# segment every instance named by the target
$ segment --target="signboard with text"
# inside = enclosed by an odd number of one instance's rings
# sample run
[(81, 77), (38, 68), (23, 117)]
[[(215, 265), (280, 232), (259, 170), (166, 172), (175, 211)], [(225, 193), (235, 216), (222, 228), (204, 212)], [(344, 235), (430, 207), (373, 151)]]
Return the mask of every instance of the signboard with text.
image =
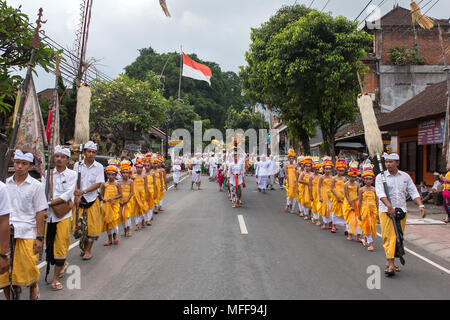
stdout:
[(434, 119), (425, 121), (419, 123), (418, 132), (418, 145), (441, 144), (443, 143), (443, 129), (442, 123), (444, 119)]

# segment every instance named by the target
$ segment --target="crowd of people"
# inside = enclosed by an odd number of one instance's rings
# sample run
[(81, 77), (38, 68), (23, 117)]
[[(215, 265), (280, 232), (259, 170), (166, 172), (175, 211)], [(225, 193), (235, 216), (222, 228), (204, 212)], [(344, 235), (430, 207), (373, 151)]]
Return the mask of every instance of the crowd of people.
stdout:
[[(55, 265), (51, 286), (55, 291), (64, 289), (59, 280), (64, 274), (68, 266), (67, 257), (71, 232), (79, 242), (81, 260), (91, 260), (93, 245), (104, 231), (107, 235), (107, 240), (103, 245), (107, 247), (119, 244), (119, 224), (123, 227), (122, 237), (129, 238), (133, 232), (152, 226), (153, 214), (163, 211), (164, 194), (168, 188), (163, 156), (156, 154), (136, 154), (134, 159), (112, 159), (106, 168), (96, 160), (97, 145), (91, 141), (84, 145), (84, 158), (75, 164), (73, 170), (68, 168), (71, 153), (69, 149), (58, 146), (54, 149), (54, 166), (48, 179), (37, 180), (28, 174), (34, 163), (34, 156), (16, 149), (13, 161), (15, 174), (8, 178), (5, 184), (0, 182), (0, 285), (7, 299), (19, 297), (21, 287), (30, 287), (30, 299), (36, 300), (40, 299), (38, 283), (40, 273), (37, 267), (37, 254), (41, 252), (45, 240), (47, 268), (46, 281), (51, 265)], [(243, 205), (243, 190), (246, 186), (245, 176), (256, 175), (256, 187), (261, 194), (273, 189), (276, 179), (286, 194), (284, 211), (296, 214), (324, 230), (329, 230), (335, 234), (340, 227), (345, 228), (345, 235), (349, 241), (354, 239), (364, 245), (368, 251), (374, 251), (374, 240), (377, 235), (377, 223), (381, 225), (382, 241), (387, 261), (385, 273), (390, 276), (401, 270), (393, 261), (398, 256), (396, 239), (396, 232), (404, 232), (407, 212), (406, 202), (408, 194), (419, 207), (420, 215), (425, 218), (425, 210), (422, 200), (428, 196), (419, 192), (408, 174), (399, 170), (399, 155), (394, 153), (383, 155), (387, 171), (376, 176), (369, 158), (361, 164), (341, 158), (336, 159), (335, 163), (328, 157), (297, 156), (291, 148), (285, 164), (272, 156), (258, 156), (235, 152), (200, 154), (175, 158), (172, 165), (174, 189), (178, 189), (182, 170), (188, 168), (191, 178), (191, 190), (201, 190), (201, 174), (209, 174), (209, 181), (218, 183), (219, 191), (226, 191), (234, 209)], [(450, 171), (444, 176), (439, 176), (444, 186), (443, 197), (449, 219), (448, 205), (450, 200)], [(393, 217), (398, 219), (397, 230), (392, 221)]]
[[(59, 281), (68, 267), (67, 256), (72, 230), (75, 238), (79, 239), (80, 254), (81, 260), (89, 260), (93, 258), (92, 249), (94, 243), (104, 231), (109, 239), (102, 245), (106, 247), (119, 244), (119, 224), (123, 227), (122, 237), (130, 237), (133, 222), (135, 232), (152, 225), (153, 215), (163, 211), (164, 194), (168, 187), (162, 156), (150, 153), (136, 155), (135, 159), (118, 161), (112, 158), (106, 169), (96, 160), (97, 145), (90, 141), (84, 145), (84, 160), (75, 163), (73, 170), (68, 168), (71, 155), (70, 149), (57, 146), (54, 150), (54, 168), (50, 172), (48, 183), (45, 177), (40, 181), (30, 176), (29, 172), (34, 164), (34, 155), (16, 150), (13, 157), (14, 175), (6, 179), (6, 184), (0, 183), (0, 289), (3, 289), (6, 299), (19, 298), (22, 287), (30, 287), (30, 300), (40, 300), (38, 282), (40, 275), (37, 265), (38, 255), (42, 250), (45, 240), (47, 268), (46, 281), (51, 264), (55, 266), (51, 286), (52, 290), (62, 290), (63, 286)], [(46, 194), (46, 184), (49, 190), (49, 199)], [(10, 224), (15, 227), (10, 230)]]

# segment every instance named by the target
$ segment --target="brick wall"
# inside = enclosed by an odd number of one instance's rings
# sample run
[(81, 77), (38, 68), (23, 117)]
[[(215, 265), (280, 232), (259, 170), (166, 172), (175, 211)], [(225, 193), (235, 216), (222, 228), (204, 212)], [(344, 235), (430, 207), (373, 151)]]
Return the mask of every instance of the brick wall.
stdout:
[[(430, 30), (417, 29), (417, 38), (419, 54), (420, 57), (426, 57), (426, 65), (442, 65), (443, 63), (441, 46), (440, 45), (438, 28), (436, 27)], [(390, 60), (389, 53), (390, 49), (392, 48), (404, 46), (409, 49), (414, 49), (414, 35), (413, 30), (397, 29), (395, 27), (392, 29), (387, 29), (382, 31), (382, 41), (381, 56), (382, 64), (392, 64)], [(450, 39), (448, 29), (446, 31), (443, 27), (443, 36), (444, 46), (449, 44)], [(447, 62), (450, 63), (450, 52), (447, 52)]]

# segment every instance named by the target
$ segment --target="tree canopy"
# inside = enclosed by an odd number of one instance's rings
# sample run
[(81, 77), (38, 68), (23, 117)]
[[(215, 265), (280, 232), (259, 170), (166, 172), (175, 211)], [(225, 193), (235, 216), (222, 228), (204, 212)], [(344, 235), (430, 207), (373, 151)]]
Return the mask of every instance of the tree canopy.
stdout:
[(318, 124), (322, 131), (325, 143), (332, 157), (334, 157), (334, 136), (340, 126), (346, 123), (354, 121), (358, 112), (356, 101), (358, 90), (357, 71), (363, 71), (363, 66), (359, 59), (365, 55), (365, 50), (373, 41), (373, 37), (361, 30), (357, 31), (357, 24), (341, 16), (334, 18), (328, 14), (299, 5), (282, 8), (279, 12), (260, 28), (252, 30), (252, 43), (246, 55), (248, 66), (241, 71), (247, 93), (254, 99), (269, 106), (279, 108), (282, 118), (298, 126), (298, 132), (302, 135), (309, 132), (312, 124)]
[(131, 78), (124, 74), (119, 75), (114, 81), (107, 82), (102, 80), (98, 80), (92, 84), (92, 93), (90, 119), (91, 131), (99, 133), (103, 135), (111, 133), (118, 139), (124, 139), (124, 134), (128, 131), (149, 131), (150, 126), (154, 125), (158, 126), (164, 123), (167, 101), (162, 95), (159, 88), (160, 83), (157, 77), (152, 72), (148, 72), (144, 81)]
[[(248, 99), (241, 95), (241, 85), (239, 76), (233, 72), (223, 72), (217, 63), (207, 61), (203, 61), (195, 54), (190, 54), (189, 57), (194, 60), (211, 68), (212, 74), (211, 87), (205, 82), (192, 79), (186, 77), (182, 77), (181, 90), (181, 99), (190, 103), (194, 108), (195, 113), (199, 115), (202, 120), (209, 119), (212, 127), (223, 130), (227, 117), (228, 110), (232, 107), (241, 112), (248, 103)], [(150, 47), (139, 50), (140, 54), (133, 63), (125, 68), (126, 73), (129, 77), (141, 80), (145, 79), (146, 73), (151, 70), (160, 77), (163, 85), (163, 94), (166, 99), (170, 97), (177, 98), (178, 94), (180, 70), (180, 54), (175, 52), (159, 54)]]
[[(6, 1), (0, 0), (0, 19), (1, 23), (0, 32), (0, 113), (4, 113), (8, 110), (12, 110), (12, 105), (15, 99), (16, 91), (24, 79), (15, 73), (27, 67), (31, 57), (31, 50), (30, 41), (34, 34), (34, 30), (29, 25), (29, 19), (27, 15), (21, 12), (20, 8), (14, 8), (7, 5)], [(54, 60), (55, 56), (58, 52), (41, 41), (40, 47), (36, 49), (32, 65), (33, 69), (38, 65), (44, 68), (47, 72), (54, 67)]]

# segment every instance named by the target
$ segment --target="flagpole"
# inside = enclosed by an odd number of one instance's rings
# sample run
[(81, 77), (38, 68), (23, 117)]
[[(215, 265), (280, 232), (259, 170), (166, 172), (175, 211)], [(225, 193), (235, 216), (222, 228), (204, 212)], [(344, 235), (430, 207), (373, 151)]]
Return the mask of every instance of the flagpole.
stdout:
[(180, 46), (181, 51), (180, 58), (180, 70), (179, 85), (178, 96), (178, 100), (182, 99), (181, 98), (181, 80), (182, 76), (183, 60), (183, 55), (182, 46)]

